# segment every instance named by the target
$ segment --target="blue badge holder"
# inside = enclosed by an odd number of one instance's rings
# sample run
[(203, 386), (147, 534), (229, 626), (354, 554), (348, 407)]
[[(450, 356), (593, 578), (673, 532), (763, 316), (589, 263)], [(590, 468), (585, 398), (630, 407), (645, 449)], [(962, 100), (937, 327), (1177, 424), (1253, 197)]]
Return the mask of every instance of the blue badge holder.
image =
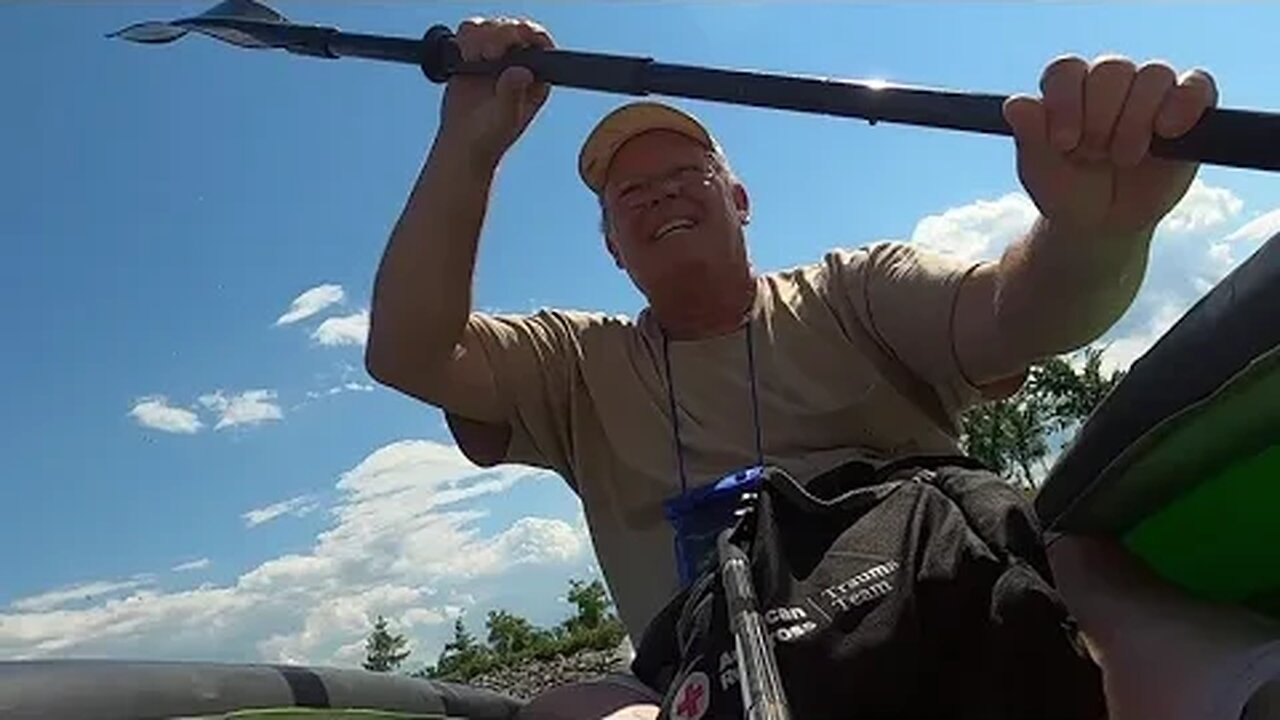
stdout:
[(720, 533), (734, 523), (745, 496), (759, 488), (764, 467), (756, 466), (741, 470), (726, 476), (714, 483), (695, 488), (663, 502), (665, 516), (675, 533), (675, 553), (681, 586), (685, 588), (704, 572), (714, 566), (717, 555), (717, 541)]

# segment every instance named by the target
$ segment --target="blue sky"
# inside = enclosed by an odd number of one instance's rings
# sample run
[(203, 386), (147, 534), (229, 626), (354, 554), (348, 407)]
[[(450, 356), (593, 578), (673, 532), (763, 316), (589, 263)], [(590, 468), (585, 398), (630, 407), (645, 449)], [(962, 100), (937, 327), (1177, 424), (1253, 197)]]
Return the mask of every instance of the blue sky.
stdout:
[[(362, 322), (378, 257), (435, 129), (440, 90), (411, 68), (236, 50), (199, 37), (161, 48), (105, 40), (104, 34), (132, 22), (194, 14), (204, 3), (26, 3), (0, 5), (0, 86), (7, 90), (0, 181), (0, 290), (8, 311), (0, 440), (7, 468), (0, 482), (0, 657), (85, 655), (355, 663), (367, 616), (383, 611), (415, 639), (418, 662), (434, 658), (453, 612), (475, 621), (496, 603), (552, 623), (567, 610), (556, 598), (571, 577), (587, 577), (594, 562), (575, 499), (556, 478), (511, 467), (483, 475), (459, 460), (437, 412), (372, 384), (361, 366)], [(890, 80), (992, 92), (1034, 92), (1042, 65), (1059, 52), (1116, 52), (1208, 67), (1218, 78), (1223, 105), (1280, 110), (1269, 50), (1280, 9), (1266, 4), (1033, 4), (327, 3), (277, 3), (292, 19), (405, 36), (474, 14), (535, 16), (564, 48), (648, 55), (669, 62)], [(809, 261), (828, 248), (896, 238), (993, 258), (1033, 217), (1014, 173), (1009, 140), (739, 107), (688, 102), (719, 134), (753, 199), (752, 254), (763, 271)], [(593, 122), (622, 98), (561, 88), (503, 165), (482, 245), (476, 298), (482, 308), (523, 311), (547, 304), (634, 313), (641, 300), (601, 249), (594, 204), (573, 172), (578, 143)], [(1134, 358), (1206, 288), (1280, 226), (1280, 176), (1205, 167), (1197, 185), (1162, 229), (1143, 294), (1110, 336), (1117, 366)]]

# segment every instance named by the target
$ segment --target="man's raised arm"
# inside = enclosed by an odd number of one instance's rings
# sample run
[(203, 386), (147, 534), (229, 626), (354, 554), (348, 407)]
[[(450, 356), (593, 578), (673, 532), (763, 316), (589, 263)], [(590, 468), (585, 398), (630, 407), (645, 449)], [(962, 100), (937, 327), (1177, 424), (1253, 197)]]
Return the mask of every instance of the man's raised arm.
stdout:
[(366, 359), (367, 371), (380, 382), (429, 403), (476, 420), (494, 422), (501, 420), (491, 375), (483, 354), (469, 347), (464, 332), (471, 309), (472, 282), (479, 234), (486, 208), (493, 171), (471, 157), (467, 143), (442, 134), (438, 136), (380, 262), (374, 285)]
[[(439, 128), (424, 167), (393, 230), (376, 275), (365, 360), (370, 375), (382, 383), (457, 415), (480, 423), (502, 424), (506, 417), (487, 361), (466, 330), (472, 306), (472, 284), (477, 248), (494, 174), (502, 156), (528, 125), (547, 97), (548, 87), (534, 82), (526, 68), (511, 68), (496, 80), (482, 77), (451, 79), (445, 91)], [(464, 59), (497, 59), (513, 46), (553, 47), (549, 34), (531, 22), (469, 20), (461, 24), (456, 35)]]
[(955, 349), (962, 365), (975, 382), (983, 383), (1014, 375), (1038, 359), (1075, 350), (1104, 334), (1131, 304), (1145, 273), (1149, 244), (1159, 222), (1186, 194), (1198, 169), (1196, 164), (1163, 160), (1148, 154), (1153, 137), (1174, 138), (1189, 131), (1218, 98), (1212, 76), (1197, 69), (1178, 75), (1167, 65), (1154, 61), (1139, 66), (1124, 57), (1105, 56), (1089, 62), (1068, 55), (1049, 64), (1041, 78), (1042, 98), (1014, 97), (1006, 104), (1005, 115), (1016, 138), (1018, 174), (1042, 215), (1026, 236), (1009, 247), (999, 262), (988, 264), (970, 276), (957, 307), (954, 334)]

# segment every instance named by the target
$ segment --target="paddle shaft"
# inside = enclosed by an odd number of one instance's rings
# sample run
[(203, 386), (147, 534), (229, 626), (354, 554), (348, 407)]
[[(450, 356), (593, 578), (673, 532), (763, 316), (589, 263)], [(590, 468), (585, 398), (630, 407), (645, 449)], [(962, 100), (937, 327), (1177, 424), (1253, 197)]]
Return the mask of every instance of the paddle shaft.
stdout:
[(737, 678), (742, 699), (745, 720), (791, 720), (791, 714), (780, 673), (770, 642), (768, 630), (758, 608), (749, 560), (745, 553), (730, 540), (733, 528), (722, 532), (717, 542), (722, 585), (724, 589), (731, 633), (734, 638)]
[[(563, 50), (517, 49), (498, 62), (461, 62), (450, 30), (437, 25), (425, 37), (424, 73), (437, 83), (457, 74), (494, 74), (511, 65), (525, 65), (540, 80), (556, 85), (641, 96), (652, 94), (863, 119), (873, 123), (886, 122), (1012, 137), (1012, 130), (1003, 117), (1003, 106), (1008, 96), (899, 85), (662, 63), (646, 58)], [(1280, 114), (1245, 110), (1213, 108), (1187, 133), (1175, 139), (1153, 138), (1151, 152), (1156, 157), (1260, 170), (1280, 171)]]
[[(455, 75), (495, 75), (512, 64), (529, 68), (539, 80), (558, 86), (638, 96), (651, 94), (862, 119), (992, 135), (1013, 136), (1001, 110), (1009, 96), (910, 86), (662, 63), (651, 58), (555, 49), (515, 49), (499, 61), (462, 61), (453, 32), (445, 25), (432, 26), (421, 40), (346, 32), (331, 27), (274, 23), (241, 19), (199, 19), (198, 24), (232, 28), (260, 37), (270, 37), (269, 45), (312, 57), (352, 57), (417, 65), (432, 82), (443, 83)], [(1258, 170), (1280, 171), (1280, 114), (1238, 109), (1213, 108), (1187, 133), (1175, 139), (1152, 138), (1151, 154), (1163, 158)]]

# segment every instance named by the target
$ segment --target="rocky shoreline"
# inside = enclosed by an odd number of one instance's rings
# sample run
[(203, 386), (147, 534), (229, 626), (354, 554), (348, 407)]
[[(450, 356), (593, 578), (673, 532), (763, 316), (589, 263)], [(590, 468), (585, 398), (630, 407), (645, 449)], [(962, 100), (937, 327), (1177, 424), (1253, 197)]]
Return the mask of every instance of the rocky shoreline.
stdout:
[(523, 700), (527, 700), (549, 689), (570, 683), (598, 679), (612, 673), (627, 673), (632, 656), (629, 646), (625, 645), (613, 650), (586, 650), (571, 655), (542, 660), (536, 660), (476, 676), (468, 681), (466, 685), (492, 690)]

